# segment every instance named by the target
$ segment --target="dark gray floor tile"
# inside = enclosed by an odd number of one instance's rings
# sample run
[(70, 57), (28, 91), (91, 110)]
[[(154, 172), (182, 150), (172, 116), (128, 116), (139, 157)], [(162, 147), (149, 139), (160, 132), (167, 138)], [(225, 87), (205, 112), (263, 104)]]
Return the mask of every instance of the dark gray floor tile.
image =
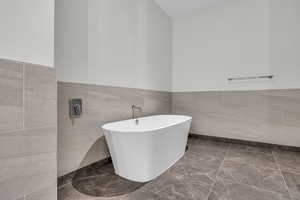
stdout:
[(80, 192), (79, 192), (73, 188), (74, 187), (70, 184), (68, 184), (63, 187), (59, 189), (58, 190), (58, 200), (79, 200), (81, 196)]
[(162, 197), (159, 195), (153, 192), (147, 190), (141, 189), (143, 190), (139, 190), (128, 195), (126, 199), (131, 200), (168, 200), (167, 198), (163, 197)]
[[(230, 149), (227, 143), (194, 139), (189, 141), (190, 147), (183, 158), (163, 174), (151, 182), (144, 184), (132, 182), (124, 179), (114, 174), (112, 162), (104, 165), (96, 164), (86, 168), (75, 177), (74, 176), (72, 184), (67, 184), (60, 188), (58, 192), (59, 200), (290, 200), (288, 192), (281, 173), (277, 166), (271, 149), (245, 145), (232, 145)], [(299, 199), (299, 175), (288, 172), (284, 172), (284, 176), (290, 192), (294, 198), (293, 200)], [(294, 153), (287, 153), (283, 158), (287, 160), (293, 158)]]
[(114, 173), (115, 170), (114, 169), (113, 163), (111, 162), (109, 162), (105, 164), (99, 163), (99, 164), (97, 163), (93, 165), (93, 168), (100, 173), (103, 171), (106, 172), (110, 173)]
[(58, 188), (60, 188), (67, 184), (70, 184), (71, 183), (74, 176), (76, 172), (73, 172), (62, 176), (57, 179), (57, 184)]
[(72, 181), (76, 181), (82, 179), (94, 176), (101, 176), (102, 174), (106, 174), (108, 173), (103, 173), (103, 171), (98, 170), (93, 167), (89, 166), (87, 166), (83, 168), (78, 170), (75, 172), (73, 178), (72, 176)]
[(246, 184), (260, 188), (270, 191), (279, 193), (287, 196), (289, 195), (280, 171), (278, 170), (266, 168), (256, 168), (255, 165), (250, 165), (246, 163), (242, 163), (233, 161), (229, 161), (225, 160), (220, 171), (219, 177), (236, 182)]
[(173, 174), (177, 176), (181, 176), (193, 174), (199, 174), (204, 175), (211, 179), (212, 180), (214, 180), (217, 174), (217, 172), (224, 158), (222, 157), (217, 156), (208, 154), (203, 154), (199, 155), (198, 153), (190, 152), (188, 151), (183, 158), (176, 163), (169, 171)]
[(75, 189), (72, 185), (73, 184), (68, 184), (58, 190), (58, 200), (130, 200), (128, 199), (127, 198), (125, 194), (125, 196), (111, 197), (97, 197), (86, 195), (82, 193), (81, 193)]
[(276, 193), (269, 192), (264, 190), (257, 189), (253, 187), (242, 184), (232, 182), (222, 179), (218, 179), (218, 180), (215, 184), (212, 189), (212, 191), (208, 198), (208, 200), (289, 200), (289, 198)]
[(271, 148), (258, 146), (252, 145), (235, 144), (232, 144), (230, 147), (231, 151), (247, 152), (258, 153), (264, 153), (270, 155), (272, 155), (272, 150)]
[(168, 172), (158, 178), (152, 182), (144, 186), (143, 190), (145, 190), (158, 195), (159, 199), (168, 199), (173, 200), (171, 199), (182, 200), (199, 200), (203, 199), (204, 200), (209, 193), (209, 191), (213, 183), (213, 181), (206, 176), (202, 174), (192, 173), (188, 175), (178, 175)]
[(293, 199), (298, 200), (300, 199), (300, 174), (296, 174), (287, 172), (283, 172), (283, 175), (289, 190), (291, 195)]
[(236, 162), (242, 164), (247, 164), (252, 166), (256, 168), (266, 168), (277, 169), (277, 166), (274, 158), (272, 154), (273, 153), (263, 151), (263, 153), (258, 147), (257, 149), (252, 147), (251, 148), (245, 147), (243, 148), (238, 145), (233, 144), (229, 149), (228, 153), (225, 160), (228, 161)]
[(223, 157), (225, 154), (229, 146), (229, 143), (214, 141), (205, 140), (194, 138), (190, 138), (188, 142), (189, 151), (201, 154), (205, 154), (217, 156), (219, 157)]
[(300, 174), (300, 152), (296, 152), (280, 150), (275, 150), (274, 153), (274, 155), (281, 169), (281, 170), (285, 171), (292, 172)]
[(72, 183), (73, 187), (82, 193), (90, 196), (99, 197), (111, 197), (123, 195), (131, 193), (135, 191), (145, 185), (145, 183), (139, 183), (127, 180), (116, 175), (105, 172), (101, 172), (103, 173), (97, 175), (79, 179), (73, 179)]

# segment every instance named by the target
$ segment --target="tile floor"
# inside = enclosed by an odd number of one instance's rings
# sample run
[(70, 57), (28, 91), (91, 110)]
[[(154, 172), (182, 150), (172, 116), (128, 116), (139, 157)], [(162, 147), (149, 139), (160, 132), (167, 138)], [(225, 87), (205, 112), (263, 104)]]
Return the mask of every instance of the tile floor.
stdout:
[(279, 150), (268, 148), (218, 142), (193, 138), (189, 138), (189, 149), (184, 157), (174, 166), (158, 178), (146, 184), (134, 183), (121, 178), (113, 174), (113, 168), (111, 164), (89, 170), (87, 172), (76, 174), (72, 182), (67, 183), (60, 187), (58, 191), (58, 199), (61, 200), (300, 200), (300, 153), (296, 152)]

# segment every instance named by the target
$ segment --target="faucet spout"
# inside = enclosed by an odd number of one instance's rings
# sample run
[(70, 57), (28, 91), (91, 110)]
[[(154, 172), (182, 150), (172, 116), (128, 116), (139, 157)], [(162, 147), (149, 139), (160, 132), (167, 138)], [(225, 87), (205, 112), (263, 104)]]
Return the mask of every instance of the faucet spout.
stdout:
[(132, 119), (135, 119), (135, 110), (139, 110), (137, 111), (142, 112), (143, 111), (141, 107), (134, 105), (131, 106), (132, 112)]

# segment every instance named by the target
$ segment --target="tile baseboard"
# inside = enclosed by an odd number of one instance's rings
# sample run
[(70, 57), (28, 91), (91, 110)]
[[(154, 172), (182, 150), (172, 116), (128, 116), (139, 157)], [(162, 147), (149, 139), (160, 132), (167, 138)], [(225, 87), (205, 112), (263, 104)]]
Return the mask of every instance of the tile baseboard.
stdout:
[(234, 139), (229, 138), (212, 136), (203, 135), (191, 133), (189, 135), (190, 138), (196, 138), (204, 140), (216, 141), (230, 143), (245, 145), (255, 146), (260, 147), (271, 148), (281, 150), (285, 150), (297, 152), (300, 152), (300, 147), (298, 147), (282, 145), (267, 143), (244, 140)]

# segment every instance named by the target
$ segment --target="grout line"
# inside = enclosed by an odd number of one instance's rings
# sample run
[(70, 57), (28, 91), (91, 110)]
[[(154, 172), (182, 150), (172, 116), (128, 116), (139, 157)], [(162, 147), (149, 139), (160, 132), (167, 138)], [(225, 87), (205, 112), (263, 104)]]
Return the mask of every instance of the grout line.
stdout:
[(288, 169), (289, 170), (283, 169), (285, 170), (280, 170), (285, 172), (288, 173), (298, 175), (300, 175), (300, 173), (298, 172), (291, 171)]
[(223, 166), (226, 158), (232, 145), (230, 142), (227, 148), (226, 152), (220, 166), (217, 172), (216, 177), (217, 178), (220, 173)]
[(25, 199), (26, 195), (22, 195), (22, 196), (16, 198), (17, 200), (21, 199), (19, 200), (25, 200), (26, 198)]
[(226, 150), (226, 152), (222, 161), (217, 171), (214, 182), (210, 188), (209, 192), (206, 198), (204, 199), (208, 200), (208, 199), (212, 192), (213, 188), (217, 181), (217, 179), (220, 173), (226, 158), (228, 153), (230, 149), (232, 144), (230, 142)]
[(58, 152), (53, 150), (51, 151), (47, 151), (43, 152), (33, 153), (26, 154), (14, 156), (0, 157), (0, 159), (14, 159), (31, 157), (37, 156), (51, 154), (56, 153)]
[[(259, 188), (253, 185), (249, 185), (244, 183), (234, 181), (227, 179), (223, 179), (231, 183), (237, 184), (249, 187), (253, 189), (262, 191), (274, 194), (283, 196), (284, 194), (273, 191), (267, 190), (263, 188)], [(291, 197), (290, 200), (293, 200)]]
[(285, 179), (283, 174), (279, 163), (278, 162), (276, 155), (275, 156), (274, 152), (272, 148), (272, 154), (275, 161), (275, 165), (276, 164), (282, 178), (284, 182), (285, 187), (288, 192), (289, 196), (291, 200), (293, 199), (288, 186)]
[(48, 184), (46, 185), (48, 186), (44, 186), (37, 190), (33, 191), (32, 192), (25, 195), (24, 196), (24, 200), (26, 200), (27, 197), (31, 195), (33, 195), (41, 191), (46, 189), (47, 191), (48, 188), (52, 188), (52, 186), (56, 185), (56, 181), (52, 182)]
[(61, 185), (57, 185), (57, 190), (59, 193), (59, 189), (60, 190), (68, 185), (72, 185), (72, 180), (71, 182), (67, 182)]
[[(259, 188), (253, 185), (249, 185), (244, 183), (234, 181), (226, 179), (224, 180), (228, 181), (232, 183), (235, 183), (246, 186), (250, 187), (254, 189), (263, 191), (279, 195), (284, 195), (284, 194), (273, 191), (267, 190), (263, 188)], [(232, 145), (232, 143), (230, 143), (230, 144), (224, 158), (222, 164), (221, 162), (221, 166), (220, 166), (218, 171), (217, 174), (216, 178), (217, 178), (222, 168), (227, 155), (228, 155), (228, 153)], [(288, 189), (287, 185), (280, 169), (272, 169), (278, 171), (279, 171), (281, 176), (282, 176), (283, 180), (289, 196), (290, 198), (290, 200), (294, 200), (293, 199)], [(212, 186), (208, 195), (206, 198), (207, 200), (212, 192), (212, 187), (214, 186)], [(272, 156), (275, 157), (273, 153), (273, 150), (272, 152)], [(275, 158), (275, 163), (277, 164), (276, 160)], [(215, 182), (213, 185), (215, 185), (216, 181)]]
[(22, 79), (23, 77), (22, 84), (22, 96), (23, 100), (22, 111), (22, 128), (24, 131), (25, 127), (25, 77), (26, 79), (25, 74), (25, 63), (23, 63), (22, 66)]
[(6, 134), (15, 132), (24, 131), (23, 127), (22, 129), (15, 129), (7, 131), (0, 132), (0, 138), (2, 134)]
[(22, 131), (30, 131), (42, 129), (51, 128), (57, 128), (57, 126), (53, 125), (48, 125), (50, 126), (37, 127), (31, 128), (21, 129), (17, 129), (1, 132), (0, 133), (0, 138), (2, 134), (6, 134), (11, 133)]

